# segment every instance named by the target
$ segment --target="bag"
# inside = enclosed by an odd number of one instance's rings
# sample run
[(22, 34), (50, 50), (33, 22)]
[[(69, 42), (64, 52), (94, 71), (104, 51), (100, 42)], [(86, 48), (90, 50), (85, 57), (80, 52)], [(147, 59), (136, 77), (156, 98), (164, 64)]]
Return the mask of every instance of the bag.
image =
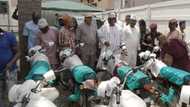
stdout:
[(17, 81), (17, 69), (16, 69), (12, 71), (7, 71), (5, 72), (6, 86), (6, 87), (9, 91), (10, 89)]

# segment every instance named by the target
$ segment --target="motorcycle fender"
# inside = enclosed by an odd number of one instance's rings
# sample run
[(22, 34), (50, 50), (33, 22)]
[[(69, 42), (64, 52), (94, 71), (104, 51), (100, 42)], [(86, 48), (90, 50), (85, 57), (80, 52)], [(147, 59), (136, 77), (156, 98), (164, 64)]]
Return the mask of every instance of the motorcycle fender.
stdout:
[(158, 77), (162, 68), (168, 66), (161, 61), (156, 59), (155, 60), (151, 67), (151, 73), (156, 77)]
[[(120, 106), (123, 107), (146, 107), (146, 103), (138, 96), (132, 92), (128, 90), (124, 90), (122, 91), (121, 102), (125, 105)], [(126, 106), (126, 104), (128, 105), (130, 106)]]
[(53, 88), (42, 88), (40, 93), (39, 94), (48, 99), (51, 101), (53, 101), (57, 98), (58, 98), (60, 93), (59, 92), (55, 87), (51, 87)]
[(189, 102), (190, 104), (190, 93), (189, 89), (190, 91), (190, 86), (184, 85), (186, 86), (182, 86), (180, 97), (179, 103), (180, 107), (182, 107), (183, 103), (184, 104), (188, 105), (187, 107), (190, 107), (190, 106)]

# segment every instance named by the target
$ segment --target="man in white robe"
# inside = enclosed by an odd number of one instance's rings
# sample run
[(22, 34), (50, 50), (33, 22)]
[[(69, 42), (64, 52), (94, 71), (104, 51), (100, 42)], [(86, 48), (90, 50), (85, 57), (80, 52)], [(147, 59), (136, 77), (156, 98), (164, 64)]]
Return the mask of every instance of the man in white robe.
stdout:
[[(117, 24), (116, 23), (116, 14), (114, 13), (110, 13), (108, 17), (108, 23), (105, 23), (98, 31), (98, 35), (101, 45), (101, 52), (97, 66), (97, 68), (101, 68), (102, 62), (102, 58), (101, 56), (104, 50), (105, 46), (107, 46), (113, 51), (114, 51), (118, 50), (121, 44), (122, 34), (123, 34), (122, 32), (122, 28)], [(116, 56), (117, 58), (117, 55), (113, 55)], [(116, 54), (118, 53), (113, 53)]]
[(105, 45), (110, 45), (111, 49), (114, 50), (118, 49), (121, 43), (122, 35), (122, 28), (117, 24), (116, 23), (116, 17), (115, 13), (110, 13), (108, 19), (108, 24), (104, 23), (106, 24), (102, 26), (98, 31), (98, 36), (100, 40), (100, 42), (104, 44)]
[(137, 28), (136, 27), (136, 23), (137, 21), (135, 16), (131, 16), (129, 25), (124, 27), (123, 30), (123, 34), (122, 43), (125, 43), (126, 46), (128, 51), (127, 50), (128, 54), (127, 52), (128, 56), (123, 60), (127, 60), (126, 61), (130, 66), (134, 67), (136, 66), (137, 58), (137, 52), (140, 48), (140, 34)]

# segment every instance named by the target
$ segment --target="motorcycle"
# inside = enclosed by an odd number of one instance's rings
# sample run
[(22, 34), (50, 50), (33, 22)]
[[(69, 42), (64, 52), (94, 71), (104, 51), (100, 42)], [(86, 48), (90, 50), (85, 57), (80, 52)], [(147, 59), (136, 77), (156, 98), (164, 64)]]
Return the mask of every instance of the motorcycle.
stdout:
[[(94, 105), (94, 107), (146, 107), (146, 105), (144, 101), (139, 97), (135, 94), (129, 90), (122, 90), (124, 89), (124, 85), (126, 81), (125, 80), (121, 86), (120, 83), (120, 79), (116, 77), (112, 77), (111, 79), (106, 81), (102, 81), (99, 85), (97, 89), (97, 96), (95, 97), (91, 97), (90, 102), (91, 100), (92, 105)], [(128, 76), (125, 77), (128, 78)]]
[[(190, 77), (190, 73), (186, 72), (187, 71), (182, 70), (172, 67), (168, 66), (160, 60), (156, 58), (156, 55), (153, 50), (153, 52), (145, 51), (147, 52), (144, 52), (140, 53), (140, 57), (146, 60), (144, 66), (144, 70), (148, 72), (150, 71), (152, 75), (155, 79), (157, 81), (162, 80), (161, 83), (163, 84), (162, 88), (167, 91), (166, 92), (165, 94), (162, 90), (156, 90), (160, 97), (161, 102), (167, 105), (171, 105), (175, 99), (173, 98), (179, 99), (175, 97), (178, 96), (180, 92), (181, 86), (183, 89), (183, 85), (185, 85), (189, 83)], [(160, 84), (157, 85), (161, 86)], [(157, 50), (156, 48), (155, 50)], [(167, 82), (167, 86), (166, 84)], [(183, 95), (185, 95), (184, 93)], [(181, 97), (183, 97), (182, 95)]]
[[(44, 86), (48, 84), (48, 80), (49, 81), (55, 80), (55, 76), (53, 71), (51, 70), (49, 71), (43, 75), (43, 79), (37, 81), (31, 80), (27, 80), (22, 84), (14, 85), (10, 90), (8, 94), (9, 101), (13, 103), (15, 103), (14, 107), (56, 107), (56, 105), (52, 102), (56, 97), (57, 99), (58, 93), (55, 91), (57, 90), (51, 89), (52, 90), (44, 88)], [(48, 93), (50, 94), (47, 94)]]
[(51, 68), (51, 64), (50, 66), (48, 58), (45, 54), (45, 50), (43, 50), (41, 46), (36, 46), (32, 48), (31, 48), (28, 53), (28, 56), (26, 56), (27, 61), (30, 62), (31, 66), (31, 69), (25, 78), (27, 80), (39, 80), (43, 77), (43, 73), (44, 74), (50, 70)]
[[(117, 57), (115, 57), (112, 51), (107, 48), (105, 50), (100, 58), (100, 60), (103, 60), (102, 62), (106, 62), (107, 61), (108, 63), (101, 63), (105, 65), (107, 65), (106, 64), (113, 68), (112, 69), (108, 69), (106, 70), (111, 70), (110, 74), (115, 76), (119, 77), (120, 81), (125, 83), (123, 87), (125, 89), (129, 89), (131, 91), (143, 90), (145, 85), (150, 83), (151, 81), (147, 75), (141, 70), (140, 71), (140, 67), (134, 68), (134, 69), (127, 64), (124, 60), (125, 59), (127, 55), (127, 51), (125, 47), (125, 44), (122, 44), (117, 51), (119, 51), (121, 52), (117, 54)], [(126, 75), (129, 73), (130, 74), (129, 77), (124, 80)], [(108, 73), (104, 71), (105, 74), (103, 75), (102, 76), (104, 79), (104, 75), (105, 75)], [(113, 63), (109, 63), (110, 62), (115, 62)], [(99, 79), (100, 82), (102, 79)], [(104, 59), (109, 59), (107, 60)], [(97, 76), (98, 78), (98, 73)]]
[[(47, 56), (44, 54), (45, 50), (43, 50), (41, 46), (36, 46), (30, 49), (28, 55), (30, 56), (26, 56), (27, 60), (31, 63), (31, 69), (27, 76), (25, 77), (26, 81), (29, 81), (30, 80), (34, 82), (30, 84), (39, 84), (38, 83), (38, 82), (44, 79), (44, 75), (49, 74), (47, 73), (51, 73), (50, 70), (51, 72), (51, 67), (48, 60)], [(40, 95), (51, 101), (54, 101), (59, 95), (59, 91), (53, 86), (52, 86), (54, 83), (54, 79), (50, 80), (49, 80), (46, 86), (46, 87), (41, 88), (39, 92), (38, 91), (37, 95)], [(26, 85), (28, 84), (24, 84), (21, 86), (25, 87), (25, 85), (28, 86)], [(52, 74), (53, 76), (53, 72), (52, 70)], [(23, 91), (25, 90), (21, 90), (21, 92)], [(34, 86), (36, 85), (32, 85)], [(33, 88), (35, 87), (31, 87)]]
[[(81, 60), (75, 53), (72, 48), (66, 48), (62, 50), (61, 49), (59, 56), (61, 60), (63, 69), (61, 72), (69, 72), (69, 74), (70, 74), (74, 84), (75, 84), (73, 95), (72, 93), (68, 98), (69, 101), (72, 102), (76, 102), (83, 101), (81, 102), (84, 107), (89, 107), (88, 104), (89, 104), (87, 98), (85, 98), (89, 96), (90, 95), (94, 95), (96, 92), (95, 82), (96, 78), (96, 74), (94, 70), (89, 67), (84, 65)], [(77, 47), (79, 47), (85, 45), (81, 43), (76, 46)], [(81, 95), (83, 98), (80, 99)], [(64, 83), (66, 83), (65, 81)], [(67, 86), (69, 86), (68, 84)]]
[[(120, 60), (121, 54), (125, 54), (128, 53), (124, 50), (126, 50), (125, 44), (123, 44), (119, 46), (118, 49), (113, 50), (108, 46), (104, 45), (101, 51), (101, 52), (97, 65), (97, 73), (98, 71), (97, 75), (98, 81), (103, 81), (111, 79), (113, 72), (115, 68), (115, 66), (119, 61), (120, 63)], [(128, 56), (126, 55), (121, 55), (124, 56)], [(126, 62), (125, 63), (126, 65)]]
[[(27, 60), (31, 63), (31, 69), (29, 73), (28, 74), (25, 79), (27, 80), (31, 80), (38, 81), (42, 79), (43, 79), (43, 75), (47, 73), (51, 70), (51, 66), (48, 59), (49, 58), (45, 55), (45, 51), (46, 50), (42, 49), (42, 47), (37, 45), (37, 46), (34, 47), (29, 50), (28, 55), (30, 56), (26, 56)], [(49, 98), (51, 99), (49, 100), (54, 101), (59, 95), (59, 91), (56, 89), (54, 83), (55, 85), (55, 80), (51, 80), (53, 81), (48, 81), (48, 87), (46, 87), (42, 89), (42, 93), (44, 93), (44, 95), (48, 96), (52, 94), (52, 97), (54, 96), (54, 98), (46, 97)], [(55, 95), (53, 95), (54, 93)]]

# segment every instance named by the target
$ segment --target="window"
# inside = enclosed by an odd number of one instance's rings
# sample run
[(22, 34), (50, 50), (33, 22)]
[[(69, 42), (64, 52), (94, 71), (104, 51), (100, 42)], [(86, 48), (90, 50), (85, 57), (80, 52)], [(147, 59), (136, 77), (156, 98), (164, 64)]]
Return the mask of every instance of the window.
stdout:
[(6, 2), (0, 2), (0, 14), (4, 14), (8, 13), (8, 3)]
[(92, 3), (93, 6), (97, 7), (97, 3)]
[(93, 0), (87, 0), (89, 4), (90, 3), (93, 3), (95, 1)]

